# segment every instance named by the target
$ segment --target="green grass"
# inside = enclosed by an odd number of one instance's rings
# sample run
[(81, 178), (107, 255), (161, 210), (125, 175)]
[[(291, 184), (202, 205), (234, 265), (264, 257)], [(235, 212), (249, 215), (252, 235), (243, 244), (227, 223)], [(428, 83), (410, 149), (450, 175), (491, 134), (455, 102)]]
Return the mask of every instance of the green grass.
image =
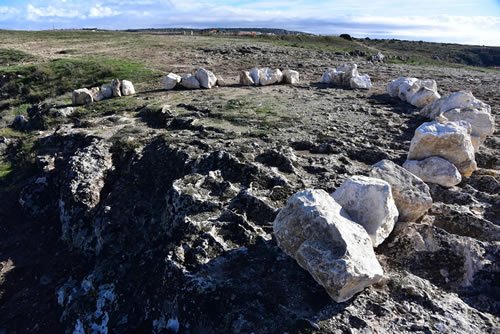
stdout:
[(34, 56), (19, 50), (12, 49), (0, 48), (0, 66), (11, 65), (17, 64), (22, 62), (31, 61), (35, 60), (37, 58)]
[(0, 179), (3, 179), (8, 177), (13, 171), (12, 165), (8, 162), (0, 162)]
[(0, 110), (6, 108), (5, 104), (12, 106), (37, 103), (51, 97), (57, 97), (78, 88), (98, 86), (109, 82), (114, 78), (126, 79), (135, 82), (145, 81), (154, 76), (154, 72), (140, 64), (120, 59), (103, 59), (97, 58), (81, 59), (75, 58), (73, 59), (60, 59), (45, 63), (33, 65), (20, 66), (0, 67), (0, 74), (5, 74), (12, 79), (0, 88), (0, 96), (8, 96), (7, 101), (0, 105)]

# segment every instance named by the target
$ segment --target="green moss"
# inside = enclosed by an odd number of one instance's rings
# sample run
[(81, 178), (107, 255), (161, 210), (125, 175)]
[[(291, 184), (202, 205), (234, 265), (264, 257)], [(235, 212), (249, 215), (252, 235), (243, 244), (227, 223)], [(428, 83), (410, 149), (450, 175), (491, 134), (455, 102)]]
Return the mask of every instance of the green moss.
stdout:
[(34, 56), (22, 51), (13, 49), (0, 48), (0, 65), (12, 65), (28, 61), (32, 61), (36, 59)]

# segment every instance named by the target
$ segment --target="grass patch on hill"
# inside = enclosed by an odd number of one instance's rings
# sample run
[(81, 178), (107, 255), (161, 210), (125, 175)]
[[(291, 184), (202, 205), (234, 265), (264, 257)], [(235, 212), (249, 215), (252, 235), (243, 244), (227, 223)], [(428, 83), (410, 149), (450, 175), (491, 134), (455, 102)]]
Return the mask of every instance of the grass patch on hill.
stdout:
[(57, 97), (78, 88), (98, 86), (110, 82), (113, 78), (126, 79), (135, 82), (142, 82), (154, 77), (155, 73), (142, 65), (130, 61), (119, 59), (101, 59), (97, 58), (83, 59), (58, 59), (50, 62), (31, 65), (19, 66), (0, 67), (0, 74), (6, 75), (8, 79), (6, 83), (0, 87), (0, 96), (3, 100), (0, 104), (0, 110), (13, 106), (29, 103), (37, 103), (51, 97)]
[(1, 48), (0, 49), (0, 66), (19, 64), (19, 63), (28, 61), (32, 61), (36, 59), (36, 57), (32, 55), (22, 51), (13, 49)]

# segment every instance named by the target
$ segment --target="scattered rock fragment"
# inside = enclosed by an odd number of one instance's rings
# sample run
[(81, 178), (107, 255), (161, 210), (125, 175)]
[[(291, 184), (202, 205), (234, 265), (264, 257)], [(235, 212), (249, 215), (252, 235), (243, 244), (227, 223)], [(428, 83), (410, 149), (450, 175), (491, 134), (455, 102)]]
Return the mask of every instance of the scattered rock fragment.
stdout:
[(135, 89), (132, 83), (133, 82), (131, 82), (127, 80), (123, 80), (121, 84), (121, 92), (123, 96), (127, 96), (135, 94)]
[(347, 212), (330, 196), (324, 190), (306, 190), (296, 194), (289, 199), (286, 207), (281, 210), (274, 222), (274, 233), (281, 249), (287, 254), (295, 258), (298, 264), (309, 272), (318, 283), (323, 286), (331, 297), (337, 302), (343, 302), (351, 298), (366, 287), (381, 280), (383, 275), (383, 271), (375, 256), (369, 236), (363, 227), (351, 220)]
[(91, 92), (86, 88), (81, 88), (83, 89), (78, 89), (73, 91), (72, 96), (72, 104), (75, 105), (83, 105), (92, 103), (94, 101)]
[(110, 86), (111, 86), (113, 97), (120, 97), (121, 95), (121, 83), (119, 79), (113, 79), (111, 82)]
[(411, 142), (407, 160), (422, 160), (432, 156), (439, 156), (449, 161), (455, 165), (462, 175), (466, 177), (470, 176), (477, 167), (474, 156), (474, 150), (470, 136), (471, 128), (469, 123), (463, 121), (457, 122), (439, 122), (435, 121), (425, 123), (416, 129), (415, 134)]
[(288, 69), (283, 71), (283, 81), (287, 84), (292, 84), (292, 85), (300, 83), (299, 82), (299, 71), (289, 70)]
[(431, 207), (433, 203), (429, 188), (422, 179), (400, 166), (389, 160), (382, 160), (370, 168), (370, 176), (374, 178), (378, 178), (383, 180), (390, 184), (394, 200), (399, 213), (399, 221), (415, 221), (425, 214), (427, 210)]
[(208, 89), (212, 89), (211, 88), (216, 85), (217, 79), (213, 72), (207, 70), (203, 68), (199, 68), (196, 72), (195, 76), (199, 83), (201, 87)]
[(164, 89), (169, 90), (174, 89), (178, 83), (180, 83), (182, 78), (178, 75), (173, 73), (169, 73), (168, 75), (163, 78), (162, 83), (164, 85)]
[(457, 168), (447, 160), (436, 156), (432, 156), (421, 161), (415, 160), (407, 160), (403, 165), (404, 168), (416, 175), (426, 182), (438, 184), (447, 188), (453, 187), (461, 182), (462, 178)]
[(368, 233), (372, 241), (373, 246), (376, 247), (382, 243), (389, 235), (398, 219), (399, 213), (393, 198), (390, 185), (385, 181), (380, 179), (363, 176), (353, 176), (345, 181), (332, 195), (336, 202), (342, 206), (353, 220), (363, 226)]
[(200, 88), (200, 84), (196, 77), (190, 74), (187, 74), (183, 76), (180, 84), (184, 87), (188, 89), (198, 89)]

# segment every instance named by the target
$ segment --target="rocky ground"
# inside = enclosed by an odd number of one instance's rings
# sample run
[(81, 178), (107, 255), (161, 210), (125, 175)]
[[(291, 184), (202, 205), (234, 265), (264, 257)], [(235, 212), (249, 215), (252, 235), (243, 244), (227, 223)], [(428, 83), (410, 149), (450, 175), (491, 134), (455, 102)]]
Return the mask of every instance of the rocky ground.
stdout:
[[(441, 94), (467, 89), (490, 105), (500, 127), (500, 73), (462, 68), (379, 63), (343, 53), (283, 46), (270, 43), (186, 36), (145, 36), (145, 40), (171, 45), (166, 50), (92, 41), (94, 54), (116, 54), (120, 49), (124, 57), (138, 59), (160, 73), (188, 73), (201, 65), (223, 76), (229, 85), (208, 90), (162, 91), (160, 81), (135, 82), (137, 95), (98, 102), (67, 117), (56, 111), (67, 107), (64, 96), (31, 106), (29, 121), (41, 125), (30, 131), (36, 163), (22, 187), (5, 197), (0, 205), (0, 333), (48, 332), (262, 333), (498, 333), (500, 310), (500, 247), (500, 137), (495, 132), (476, 155), (479, 169), (450, 190), (430, 184), (434, 205), (420, 221), (399, 224), (388, 239), (375, 250), (384, 271), (384, 279), (345, 303), (335, 303), (307, 272), (279, 249), (272, 234), (272, 221), (291, 195), (306, 188), (319, 188), (331, 193), (350, 175), (368, 175), (369, 166), (385, 158), (403, 164), (415, 129), (427, 120), (415, 115), (417, 109), (386, 94), (385, 85), (399, 75), (435, 79)], [(239, 87), (237, 73), (254, 65), (299, 70), (302, 83), (292, 86)], [(318, 83), (324, 69), (355, 61), (361, 74), (370, 74), (373, 86), (368, 92), (331, 87)], [(48, 61), (68, 46), (69, 41), (54, 41), (41, 48), (38, 40), (19, 44), (12, 38), (6, 45), (28, 51), (39, 48), (38, 56)], [(7, 157), (23, 138), (4, 136), (0, 141), (0, 153)], [(4, 125), (13, 120), (5, 115)]]

